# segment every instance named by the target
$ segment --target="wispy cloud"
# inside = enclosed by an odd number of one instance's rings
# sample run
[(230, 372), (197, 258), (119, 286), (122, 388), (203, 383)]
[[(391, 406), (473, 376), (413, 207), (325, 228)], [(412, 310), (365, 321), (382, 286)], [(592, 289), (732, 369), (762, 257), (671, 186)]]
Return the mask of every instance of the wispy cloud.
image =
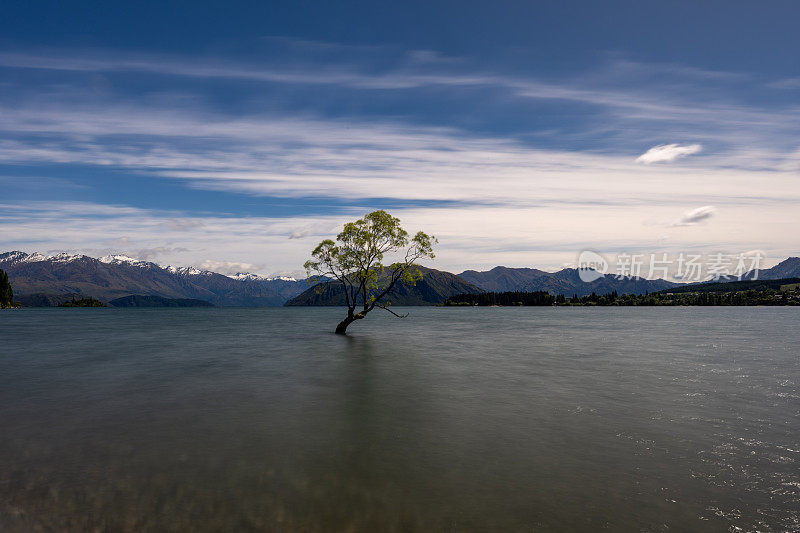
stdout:
[[(120, 250), (147, 251), (174, 264), (253, 266), (282, 271), (296, 270), (317, 240), (335, 234), (342, 222), (376, 205), (402, 205), (392, 212), (441, 237), (440, 267), (457, 269), (501, 262), (514, 265), (559, 266), (587, 246), (609, 250), (647, 248), (669, 231), (669, 247), (694, 246), (688, 231), (677, 228), (710, 219), (714, 211), (694, 210), (665, 230), (663, 226), (685, 206), (712, 203), (720, 208), (714, 223), (704, 227), (706, 244), (722, 249), (765, 248), (774, 253), (800, 245), (800, 240), (775, 240), (797, 224), (794, 207), (800, 200), (796, 173), (800, 110), (794, 105), (767, 102), (757, 107), (737, 97), (737, 84), (753, 83), (751, 77), (671, 65), (651, 66), (619, 60), (581, 76), (544, 79), (481, 69), (434, 52), (399, 52), (395, 63), (379, 66), (355, 59), (371, 51), (346, 49), (337, 60), (313, 61), (313, 54), (340, 50), (318, 43), (294, 43), (304, 48), (294, 63), (271, 59), (256, 65), (221, 57), (197, 58), (92, 51), (0, 52), (0, 68), (15, 69), (14, 81), (0, 88), (0, 163), (9, 166), (106, 167), (133, 177), (173, 181), (191, 188), (266, 197), (331, 199), (338, 209), (301, 216), (252, 217), (158, 210), (112, 205), (4, 201), (0, 208), (0, 247), (102, 249), (117, 241)], [(493, 104), (534, 120), (542, 111), (566, 117), (555, 125), (520, 121), (518, 130), (504, 130), (479, 104), (490, 94)], [(274, 93), (282, 106), (296, 87), (309, 94), (334, 95), (349, 104), (333, 111), (308, 97), (286, 109), (264, 105)], [(215, 104), (215, 85), (235, 86), (243, 109)], [(470, 117), (461, 122), (419, 116), (445, 100), (452, 105), (452, 115)], [(146, 89), (125, 91), (126, 75), (131, 72)], [(108, 79), (101, 95), (87, 91), (98, 75)], [(665, 139), (690, 139), (693, 144), (657, 144)], [(702, 151), (702, 157), (685, 158), (680, 165), (661, 165)], [(364, 101), (381, 103), (366, 112), (359, 106)]]
[(662, 162), (671, 162), (689, 155), (699, 153), (703, 147), (699, 144), (682, 145), (676, 144), (666, 144), (652, 147), (636, 159), (637, 162), (647, 164)]
[[(494, 266), (498, 264), (555, 268), (575, 257), (577, 251), (591, 247), (606, 253), (637, 250), (644, 252), (728, 251), (734, 253), (760, 248), (772, 259), (797, 254), (800, 242), (785, 229), (795, 227), (796, 217), (794, 204), (764, 206), (757, 203), (740, 205), (737, 209), (720, 211), (718, 223), (703, 226), (702, 243), (678, 227), (673, 228), (667, 241), (655, 242), (664, 229), (631, 223), (653, 217), (668, 219), (674, 211), (674, 206), (648, 205), (554, 205), (535, 208), (523, 206), (453, 206), (437, 208), (404, 208), (391, 210), (410, 231), (425, 230), (438, 236), (437, 258), (430, 266), (453, 271)], [(0, 235), (0, 250), (17, 249), (28, 251), (66, 251), (99, 255), (116, 252), (144, 259), (157, 257), (159, 263), (180, 266), (201, 266), (225, 273), (248, 270), (264, 274), (297, 272), (316, 243), (338, 233), (343, 223), (366, 213), (370, 206), (334, 214), (281, 217), (230, 217), (185, 215), (186, 219), (201, 223), (201, 229), (193, 232), (171, 230), (164, 224), (177, 213), (152, 210), (121, 211), (118, 207), (80, 203), (56, 202), (48, 206), (19, 204), (13, 213), (5, 212)], [(294, 239), (289, 238), (299, 228), (309, 228), (309, 233)], [(110, 250), (109, 243), (123, 236), (128, 238)], [(84, 216), (82, 212), (107, 213), (102, 216)], [(698, 222), (703, 213), (685, 218)], [(140, 253), (147, 250), (155, 252), (146, 256)]]
[[(479, 136), (454, 128), (423, 127), (394, 122), (255, 116), (246, 119), (165, 109), (107, 107), (100, 113), (91, 108), (37, 109), (5, 107), (0, 115), (0, 130), (18, 132), (18, 140), (0, 141), (0, 161), (11, 163), (62, 163), (118, 167), (182, 181), (195, 188), (274, 197), (328, 197), (357, 202), (367, 198), (519, 205), (673, 204), (748, 196), (754, 181), (771, 184), (762, 190), (762, 198), (789, 199), (800, 196), (790, 169), (730, 168), (731, 157), (706, 156), (695, 165), (672, 166), (654, 165), (643, 167), (624, 155), (535, 148), (513, 139)], [(666, 149), (671, 157), (694, 150), (690, 145)], [(194, 229), (186, 221), (168, 222), (185, 231)]]
[[(792, 119), (784, 114), (737, 103), (725, 94), (733, 88), (752, 83), (749, 77), (739, 73), (723, 72), (670, 64), (645, 64), (617, 58), (590, 76), (553, 80), (474, 68), (467, 63), (430, 50), (399, 52), (394, 50), (394, 60), (385, 61), (386, 47), (372, 51), (385, 59), (382, 67), (375, 67), (373, 56), (362, 53), (353, 58), (350, 50), (332, 57), (318, 53), (339, 47), (332, 43), (311, 43), (300, 41), (288, 43), (303, 52), (293, 56), (293, 62), (271, 56), (258, 63), (217, 56), (204, 57), (138, 53), (103, 50), (56, 50), (0, 51), (0, 68), (95, 74), (135, 73), (160, 77), (209, 79), (231, 82), (254, 82), (270, 85), (280, 84), (347, 88), (356, 91), (407, 91), (445, 88), (452, 91), (491, 90), (512, 98), (587, 104), (626, 119), (725, 125), (729, 126), (759, 123), (785, 124)], [(792, 81), (778, 80), (770, 83), (776, 86)], [(718, 91), (718, 84), (724, 84), (728, 91)], [(797, 119), (798, 110), (794, 108), (789, 111)], [(665, 87), (663, 81), (666, 77), (672, 82)]]

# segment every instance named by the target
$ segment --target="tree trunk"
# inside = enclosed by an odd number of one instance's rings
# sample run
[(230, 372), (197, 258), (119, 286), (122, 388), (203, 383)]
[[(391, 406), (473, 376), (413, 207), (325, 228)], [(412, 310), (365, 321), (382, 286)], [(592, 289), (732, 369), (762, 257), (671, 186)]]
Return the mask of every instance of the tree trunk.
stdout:
[(352, 323), (355, 319), (348, 317), (341, 321), (337, 326), (335, 332), (337, 334), (345, 335), (347, 327)]
[(366, 310), (355, 314), (353, 309), (350, 309), (347, 317), (338, 324), (335, 331), (336, 334), (346, 334), (347, 327), (352, 323), (357, 320), (363, 319), (368, 311)]

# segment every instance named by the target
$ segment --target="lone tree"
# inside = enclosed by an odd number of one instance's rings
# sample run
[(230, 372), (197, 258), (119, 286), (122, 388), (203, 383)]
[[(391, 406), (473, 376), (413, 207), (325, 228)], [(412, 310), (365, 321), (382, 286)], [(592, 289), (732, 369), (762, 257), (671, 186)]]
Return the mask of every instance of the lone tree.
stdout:
[[(359, 220), (345, 224), (342, 232), (337, 235), (336, 242), (329, 239), (323, 241), (312, 251), (312, 258), (304, 264), (310, 279), (336, 280), (329, 282), (341, 284), (348, 310), (346, 318), (337, 325), (335, 333), (344, 334), (351, 323), (364, 318), (376, 307), (387, 311), (400, 318), (404, 317), (390, 310), (388, 298), (399, 283), (413, 286), (423, 276), (415, 262), (421, 259), (434, 257), (432, 246), (437, 239), (422, 232), (409, 239), (409, 235), (400, 225), (400, 220), (381, 209), (368, 214)], [(384, 255), (399, 253), (401, 260), (387, 265), (383, 265)]]

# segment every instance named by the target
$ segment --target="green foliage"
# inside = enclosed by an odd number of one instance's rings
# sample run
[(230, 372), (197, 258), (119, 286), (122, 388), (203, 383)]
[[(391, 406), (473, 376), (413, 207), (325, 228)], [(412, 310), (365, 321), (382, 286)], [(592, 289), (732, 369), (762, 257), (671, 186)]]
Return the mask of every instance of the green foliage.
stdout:
[(0, 308), (12, 307), (14, 306), (13, 299), (13, 291), (11, 286), (6, 272), (0, 269)]
[[(401, 227), (399, 219), (382, 210), (377, 210), (353, 222), (347, 223), (334, 240), (325, 239), (312, 251), (312, 258), (303, 264), (311, 281), (335, 280), (344, 287), (347, 306), (349, 310), (348, 318), (352, 320), (362, 318), (375, 307), (388, 308), (383, 302), (398, 283), (413, 285), (423, 277), (415, 262), (423, 258), (434, 258), (433, 246), (436, 242), (435, 238), (421, 231), (412, 237)], [(400, 253), (400, 259), (388, 264), (384, 263), (386, 256)], [(361, 308), (359, 314), (354, 313), (357, 307)]]

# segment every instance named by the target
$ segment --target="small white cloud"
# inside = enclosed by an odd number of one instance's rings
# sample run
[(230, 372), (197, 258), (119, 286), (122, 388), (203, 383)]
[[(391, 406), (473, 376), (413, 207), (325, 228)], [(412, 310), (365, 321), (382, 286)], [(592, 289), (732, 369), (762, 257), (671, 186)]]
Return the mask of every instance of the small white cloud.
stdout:
[(688, 226), (695, 225), (712, 217), (716, 212), (716, 208), (713, 206), (703, 206), (696, 209), (686, 212), (682, 217), (671, 224), (671, 226)]
[(299, 229), (297, 230), (293, 230), (289, 236), (289, 239), (301, 239), (306, 237), (310, 235), (311, 231), (308, 229)]
[(680, 158), (700, 152), (703, 147), (699, 144), (684, 145), (674, 144), (668, 144), (655, 146), (651, 148), (646, 152), (637, 158), (635, 162), (647, 164), (662, 162), (670, 162)]

